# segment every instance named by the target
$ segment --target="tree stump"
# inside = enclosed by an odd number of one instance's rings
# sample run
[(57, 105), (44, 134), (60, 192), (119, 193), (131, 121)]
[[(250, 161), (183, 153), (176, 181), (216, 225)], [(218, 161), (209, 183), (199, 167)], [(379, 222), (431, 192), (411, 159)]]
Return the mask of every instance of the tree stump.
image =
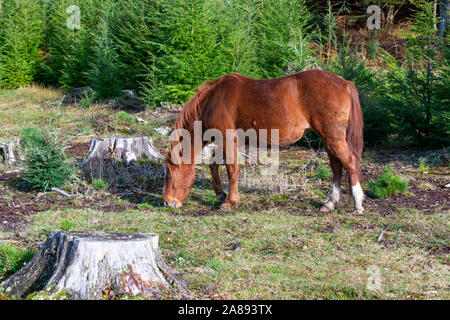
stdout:
[(89, 87), (83, 87), (79, 88), (75, 88), (70, 91), (64, 98), (62, 102), (64, 104), (71, 104), (78, 103), (84, 98), (89, 97), (93, 97), (94, 95), (94, 91)]
[(29, 263), (12, 276), (0, 284), (0, 288), (6, 295), (14, 297), (25, 297), (34, 292), (52, 300), (62, 296), (69, 299), (84, 299), (95, 300), (109, 297), (132, 296), (139, 296), (150, 299), (173, 298), (183, 299), (190, 298), (190, 294), (186, 287), (185, 281), (177, 276), (174, 272), (163, 260), (158, 247), (158, 235), (137, 233), (97, 233), (70, 231), (57, 231), (45, 242), (42, 248)]
[(153, 145), (153, 141), (146, 137), (135, 137), (127, 138), (117, 137), (119, 138), (92, 139), (88, 153), (85, 159), (80, 164), (80, 168), (93, 167), (97, 167), (103, 164), (104, 160), (111, 160), (115, 164), (119, 163), (122, 160), (124, 164), (129, 164), (135, 162), (139, 159), (147, 158), (148, 160), (163, 159), (163, 157)]
[(10, 141), (6, 142), (0, 142), (0, 163), (2, 163), (6, 165), (11, 165), (15, 164), (17, 160), (19, 160), (20, 156), (19, 155), (19, 141)]

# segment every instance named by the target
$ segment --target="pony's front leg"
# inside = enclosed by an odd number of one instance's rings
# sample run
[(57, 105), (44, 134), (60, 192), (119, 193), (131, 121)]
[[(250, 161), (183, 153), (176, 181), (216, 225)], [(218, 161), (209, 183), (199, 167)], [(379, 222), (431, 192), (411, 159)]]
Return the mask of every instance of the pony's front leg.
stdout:
[[(222, 210), (227, 211), (231, 209), (239, 203), (238, 187), (239, 169), (237, 151), (238, 151), (237, 140), (237, 136), (233, 140), (229, 139), (228, 146), (228, 149), (225, 141), (223, 147), (226, 155), (225, 160), (227, 172), (229, 183), (229, 197), (226, 202), (223, 203), (221, 207)], [(232, 142), (232, 148), (230, 145)]]
[(227, 196), (223, 189), (222, 183), (218, 172), (219, 164), (215, 163), (209, 165), (211, 171), (212, 181), (212, 185), (215, 192), (219, 201), (224, 202)]
[(223, 203), (221, 207), (222, 210), (227, 211), (231, 209), (238, 204), (239, 200), (238, 189), (239, 167), (237, 164), (228, 164), (226, 165), (229, 182), (230, 195), (226, 202)]

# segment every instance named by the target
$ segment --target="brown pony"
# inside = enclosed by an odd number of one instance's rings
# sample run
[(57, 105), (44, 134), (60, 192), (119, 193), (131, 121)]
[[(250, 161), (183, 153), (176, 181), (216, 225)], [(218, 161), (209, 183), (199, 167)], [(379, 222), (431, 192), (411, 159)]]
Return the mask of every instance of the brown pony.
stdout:
[[(320, 136), (327, 150), (333, 175), (333, 184), (330, 198), (321, 208), (322, 212), (332, 210), (341, 197), (340, 189), (342, 169), (343, 165), (348, 172), (357, 213), (363, 212), (362, 202), (364, 195), (359, 182), (359, 170), (363, 144), (363, 119), (357, 89), (353, 83), (331, 73), (315, 69), (276, 79), (254, 79), (238, 74), (228, 74), (214, 81), (209, 81), (197, 90), (197, 94), (189, 101), (175, 123), (175, 129), (185, 129), (190, 132), (194, 130), (193, 125), (194, 121), (201, 121), (203, 131), (214, 127), (225, 135), (226, 129), (256, 129), (279, 130), (279, 146), (290, 145), (300, 139), (306, 131), (313, 130)], [(190, 163), (174, 163), (170, 154), (179, 142), (175, 141), (171, 143), (166, 161), (166, 169), (163, 199), (166, 206), (179, 208), (185, 200), (195, 180), (195, 168), (194, 159), (198, 156), (198, 152), (194, 152)], [(239, 202), (238, 187), (239, 166), (235, 155), (233, 162), (226, 165), (229, 182), (229, 197), (224, 193), (218, 172), (219, 164), (211, 164), (212, 184), (215, 192), (222, 205), (222, 210), (229, 210)], [(222, 147), (226, 155), (226, 144), (231, 142), (224, 138)], [(237, 143), (232, 152), (237, 156)], [(269, 132), (267, 139), (271, 141)], [(210, 142), (206, 141), (201, 147)]]

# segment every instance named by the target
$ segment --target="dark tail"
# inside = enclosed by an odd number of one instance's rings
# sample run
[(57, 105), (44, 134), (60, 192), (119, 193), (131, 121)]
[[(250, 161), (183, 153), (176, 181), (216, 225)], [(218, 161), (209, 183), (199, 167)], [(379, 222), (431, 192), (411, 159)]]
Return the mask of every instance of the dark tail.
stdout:
[(353, 82), (347, 80), (349, 93), (351, 97), (351, 107), (348, 124), (347, 131), (347, 143), (350, 149), (355, 156), (360, 160), (364, 145), (363, 136), (363, 116), (360, 104), (359, 98), (358, 91)]

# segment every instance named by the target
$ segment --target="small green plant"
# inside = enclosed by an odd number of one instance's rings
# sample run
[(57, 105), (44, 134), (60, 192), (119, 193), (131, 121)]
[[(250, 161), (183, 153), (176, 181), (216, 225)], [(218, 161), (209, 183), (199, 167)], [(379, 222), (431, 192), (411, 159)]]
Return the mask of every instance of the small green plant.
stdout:
[(152, 206), (151, 205), (146, 203), (143, 203), (141, 204), (137, 207), (141, 210), (148, 210), (152, 208)]
[(332, 174), (330, 169), (326, 167), (322, 164), (320, 164), (317, 168), (314, 176), (316, 179), (320, 179), (323, 180), (331, 178)]
[(134, 117), (129, 114), (128, 113), (124, 111), (121, 111), (117, 113), (117, 115), (118, 119), (122, 122), (131, 123), (134, 121)]
[(127, 182), (126, 181), (124, 177), (119, 177), (117, 181), (117, 182), (119, 185), (123, 185)]
[(103, 190), (107, 188), (108, 187), (108, 183), (102, 179), (98, 178), (93, 180), (92, 185), (95, 190)]
[(64, 230), (69, 230), (73, 229), (74, 225), (69, 219), (64, 219), (60, 221), (59, 226), (58, 224), (59, 229)]
[(323, 198), (326, 198), (327, 197), (322, 191), (318, 190), (314, 190), (314, 193), (319, 196)]
[(369, 182), (369, 191), (374, 197), (378, 198), (383, 199), (390, 195), (393, 195), (406, 192), (408, 188), (408, 181), (394, 174), (392, 168), (386, 165), (382, 167), (382, 172), (376, 180), (371, 179)]
[(34, 251), (31, 249), (22, 249), (18, 248), (6, 243), (7, 244), (0, 244), (0, 279), (3, 277), (7, 277), (13, 274), (19, 270), (23, 265), (32, 259), (34, 255)]
[(78, 103), (80, 107), (84, 108), (88, 108), (92, 106), (94, 104), (95, 100), (95, 94), (91, 91), (93, 90), (86, 90), (83, 92), (83, 96)]
[(64, 152), (63, 146), (58, 140), (54, 132), (48, 131), (44, 133), (35, 127), (30, 127), (22, 130), (22, 139), (24, 155), (24, 163), (25, 169), (22, 177), (27, 187), (43, 191), (47, 191), (54, 187), (59, 187), (65, 184), (74, 174), (74, 168), (67, 158)]
[(419, 158), (419, 165), (418, 169), (419, 173), (424, 173), (428, 172), (429, 168), (426, 165), (426, 159), (424, 157), (420, 157), (422, 158)]

